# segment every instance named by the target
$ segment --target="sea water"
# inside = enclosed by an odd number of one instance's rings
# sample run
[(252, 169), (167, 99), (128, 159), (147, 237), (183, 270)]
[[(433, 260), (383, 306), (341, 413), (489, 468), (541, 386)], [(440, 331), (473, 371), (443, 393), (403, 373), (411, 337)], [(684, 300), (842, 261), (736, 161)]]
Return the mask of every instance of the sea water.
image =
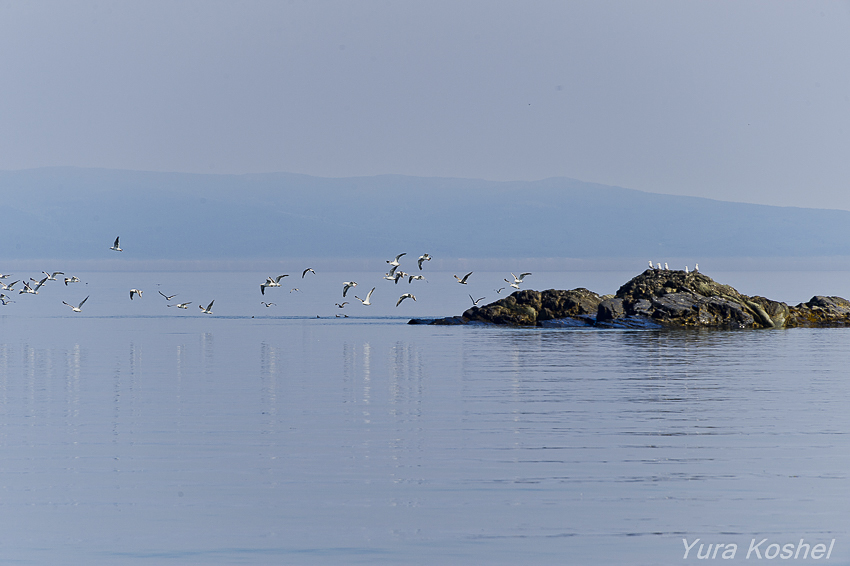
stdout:
[[(668, 564), (693, 562), (713, 551), (719, 563), (757, 562), (788, 545), (831, 545), (829, 558), (777, 558), (777, 562), (850, 564), (850, 369), (850, 329), (798, 329), (759, 331), (664, 330), (658, 331), (417, 326), (405, 324), (411, 316), (449, 316), (470, 306), (468, 294), (500, 297), (497, 274), (482, 274), (463, 288), (447, 272), (413, 284), (371, 280), (369, 274), (311, 274), (260, 294), (264, 274), (87, 273), (77, 283), (47, 282), (36, 295), (10, 295), (15, 302), (0, 308), (0, 562), (22, 564)], [(848, 294), (840, 274), (790, 276), (738, 274), (740, 291), (798, 303), (815, 294)], [(534, 274), (522, 286), (592, 289), (611, 293), (628, 278), (618, 274)], [(341, 296), (343, 281), (353, 279), (361, 299), (375, 285), (371, 308)], [(402, 292), (413, 292), (418, 298), (394, 305)], [(89, 295), (80, 314), (61, 303), (75, 305)], [(145, 295), (129, 300), (129, 288), (141, 288)], [(190, 310), (165, 306), (191, 300)], [(199, 312), (213, 299), (213, 315)], [(158, 292), (179, 295), (167, 302)], [(734, 560), (722, 558), (735, 545)]]

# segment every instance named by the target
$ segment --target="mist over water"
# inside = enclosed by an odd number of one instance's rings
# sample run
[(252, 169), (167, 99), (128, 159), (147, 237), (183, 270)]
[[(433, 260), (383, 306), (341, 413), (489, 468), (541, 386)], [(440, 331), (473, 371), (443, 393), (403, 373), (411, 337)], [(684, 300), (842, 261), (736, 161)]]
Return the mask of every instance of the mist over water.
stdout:
[[(353, 317), (336, 319), (340, 273), (319, 277), (299, 293), (273, 288), (277, 311), (259, 305), (260, 294), (243, 290), (258, 274), (83, 274), (77, 288), (56, 283), (0, 309), (0, 415), (2, 556), (10, 562), (64, 564), (668, 564), (683, 560), (683, 540), (739, 544), (737, 560), (743, 560), (749, 540), (836, 542), (829, 563), (850, 563), (850, 500), (846, 354), (850, 341), (847, 329), (797, 329), (770, 331), (662, 331), (410, 326), (401, 307), (422, 308), (415, 316), (459, 314), (468, 305), (450, 274), (430, 274), (418, 300), (394, 308), (396, 284), (379, 281), (374, 312), (357, 303), (341, 309)], [(612, 292), (627, 279), (610, 274), (540, 273), (528, 278), (529, 289), (572, 281), (600, 292)], [(777, 287), (777, 299), (823, 293), (801, 275), (795, 284)], [(739, 291), (755, 294), (777, 277), (740, 276)], [(158, 289), (195, 302), (187, 312), (168, 308)], [(92, 294), (81, 313), (72, 313), (60, 300)], [(214, 316), (202, 315), (197, 305), (215, 299)], [(130, 302), (125, 283), (146, 291)], [(840, 288), (841, 276), (818, 281)]]

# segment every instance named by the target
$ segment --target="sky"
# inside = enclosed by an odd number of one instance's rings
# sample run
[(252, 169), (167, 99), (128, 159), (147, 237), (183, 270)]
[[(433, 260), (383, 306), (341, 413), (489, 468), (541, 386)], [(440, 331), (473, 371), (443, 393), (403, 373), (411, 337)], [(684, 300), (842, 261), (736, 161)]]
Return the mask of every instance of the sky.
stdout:
[(565, 177), (653, 192), (773, 205), (850, 209), (850, 2), (705, 1), (701, 2), (430, 0), (426, 2), (370, 1), (46, 1), (0, 1), (0, 169), (66, 166), (205, 173), (293, 172), (328, 177), (393, 174), (511, 180)]

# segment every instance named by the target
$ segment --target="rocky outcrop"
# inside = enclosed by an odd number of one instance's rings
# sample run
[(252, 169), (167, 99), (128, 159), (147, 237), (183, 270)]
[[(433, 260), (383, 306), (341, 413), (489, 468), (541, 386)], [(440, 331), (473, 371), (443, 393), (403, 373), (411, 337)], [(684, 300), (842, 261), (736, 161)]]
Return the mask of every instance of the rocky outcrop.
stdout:
[(730, 286), (718, 283), (706, 275), (696, 272), (648, 269), (622, 286), (615, 295), (602, 296), (583, 288), (571, 290), (518, 291), (505, 298), (482, 307), (472, 307), (461, 315), (429, 322), (433, 324), (452, 324), (485, 323), (519, 326), (585, 326), (637, 328), (687, 327), (736, 328), (762, 328), (850, 326), (850, 301), (837, 297), (814, 296), (809, 302), (792, 307), (763, 297), (743, 295)]
[(551, 290), (542, 291), (524, 290), (515, 292), (509, 296), (482, 307), (473, 307), (464, 312), (462, 318), (468, 321), (488, 322), (497, 324), (518, 325), (537, 325), (542, 321), (596, 315), (598, 306), (602, 300), (596, 293), (583, 288), (571, 290)]

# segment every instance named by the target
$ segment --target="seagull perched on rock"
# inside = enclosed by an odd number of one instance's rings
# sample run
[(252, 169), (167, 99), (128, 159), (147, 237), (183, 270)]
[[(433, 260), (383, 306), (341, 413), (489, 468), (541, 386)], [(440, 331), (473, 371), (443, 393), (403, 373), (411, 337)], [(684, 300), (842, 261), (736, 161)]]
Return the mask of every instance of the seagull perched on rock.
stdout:
[(261, 293), (264, 295), (265, 288), (270, 287), (281, 287), (280, 281), (283, 277), (287, 277), (289, 274), (278, 275), (276, 278), (271, 277), (267, 277), (266, 282), (260, 285)]
[(169, 301), (176, 296), (178, 295), (176, 294), (170, 295), (166, 295), (160, 291), (157, 292), (167, 300), (165, 301)]
[(461, 284), (467, 284), (467, 281), (469, 277), (473, 272), (469, 272), (461, 278), (459, 278), (455, 273), (454, 278)]
[(695, 264), (694, 273), (699, 272), (699, 267), (698, 263)]
[(79, 305), (75, 306), (63, 301), (63, 303), (71, 308), (73, 312), (81, 312), (81, 309), (83, 305), (87, 300), (90, 297), (88, 296), (80, 302)]
[(183, 302), (185, 303), (180, 303), (172, 305), (167, 305), (167, 307), (175, 307), (183, 309), (187, 309), (189, 305), (193, 303), (191, 302)]
[(689, 269), (687, 265), (686, 265), (684, 270), (687, 275), (689, 273)]
[(424, 253), (423, 255), (419, 257), (417, 261), (419, 269), (422, 270), (422, 265), (424, 261), (430, 261), (431, 257), (428, 253)]
[(64, 278), (64, 283), (66, 286), (70, 283), (75, 283), (81, 281), (75, 276), (70, 276), (72, 277), (68, 277)]
[(373, 287), (368, 293), (366, 298), (362, 299), (356, 296), (354, 297), (357, 299), (364, 305), (367, 306), (371, 305), (370, 298), (375, 289), (375, 287)]
[(343, 285), (344, 285), (343, 290), (342, 296), (345, 297), (348, 290), (353, 287), (357, 286), (357, 283), (353, 281), (349, 281), (351, 282), (344, 282)]
[(650, 269), (654, 269), (654, 266), (651, 260), (649, 260), (649, 267)]
[(396, 304), (396, 308), (400, 305), (402, 301), (406, 299), (411, 298), (415, 301), (416, 301), (416, 299), (414, 295), (409, 293), (404, 293), (406, 294), (401, 295)]
[(120, 248), (119, 243), (119, 241), (120, 237), (116, 237), (116, 238), (113, 245), (110, 249), (114, 251), (120, 252), (124, 251)]
[(205, 308), (201, 305), (199, 305), (199, 307), (204, 314), (208, 314), (212, 315), (213, 313), (211, 309), (214, 302), (214, 300)]

